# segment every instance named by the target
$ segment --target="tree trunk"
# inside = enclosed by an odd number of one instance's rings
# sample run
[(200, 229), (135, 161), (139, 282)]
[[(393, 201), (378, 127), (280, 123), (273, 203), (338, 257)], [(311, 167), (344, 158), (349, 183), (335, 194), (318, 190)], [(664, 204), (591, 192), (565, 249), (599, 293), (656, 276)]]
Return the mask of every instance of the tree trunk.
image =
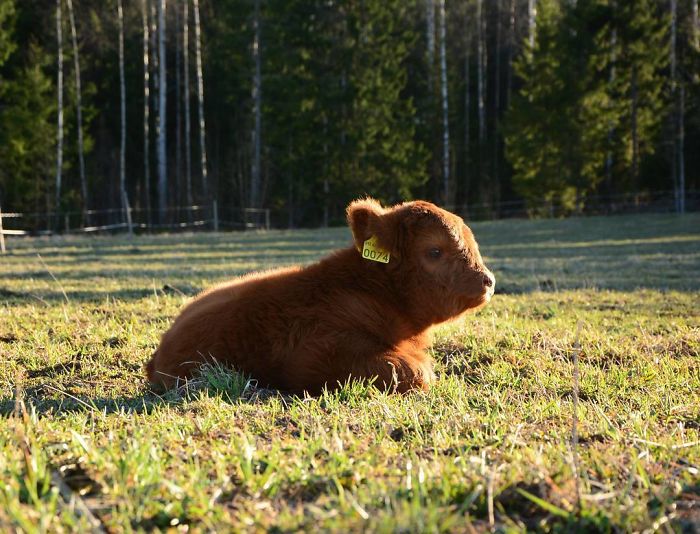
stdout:
[(57, 148), (56, 169), (55, 192), (55, 229), (58, 230), (60, 220), (59, 216), (61, 200), (62, 175), (63, 157), (63, 57), (62, 28), (62, 19), (61, 0), (57, 0), (56, 5), (56, 18), (57, 46), (58, 50), (57, 55)]
[(204, 112), (204, 90), (202, 68), (201, 45), (201, 34), (200, 19), (199, 0), (193, 0), (194, 11), (195, 33), (196, 57), (197, 93), (198, 99), (198, 111), (200, 142), (201, 170), (203, 195), (206, 200), (209, 196), (209, 190), (207, 168), (206, 136), (206, 130)]
[(631, 123), (632, 145), (632, 170), (633, 188), (635, 191), (638, 185), (639, 157), (639, 142), (637, 122), (638, 96), (636, 64), (632, 66), (631, 81), (631, 85), (630, 89), (631, 93)]
[(435, 9), (434, 4), (434, 0), (425, 0), (426, 18), (427, 57), (427, 70), (429, 87), (432, 94), (433, 82), (434, 63), (435, 47), (435, 20), (434, 13)]
[(254, 26), (253, 57), (255, 66), (252, 91), (254, 123), (254, 129), (252, 133), (253, 156), (251, 170), (251, 188), (250, 206), (254, 208), (259, 208), (261, 201), (261, 191), (262, 189), (260, 171), (261, 137), (261, 68), (260, 35), (260, 0), (255, 0)]
[(183, 74), (185, 134), (185, 174), (187, 202), (188, 206), (193, 206), (193, 201), (191, 171), (191, 127), (190, 104), (190, 87), (189, 64), (189, 0), (183, 1), (183, 52), (184, 56), (183, 61), (184, 70)]
[(163, 224), (166, 219), (167, 197), (167, 189), (168, 185), (167, 172), (167, 91), (166, 66), (166, 20), (165, 13), (167, 0), (156, 0), (157, 4), (158, 26), (158, 49), (159, 63), (158, 86), (159, 94), (157, 133), (158, 186), (158, 199), (159, 221)]
[(450, 148), (449, 143), (448, 91), (447, 80), (446, 53), (446, 33), (445, 10), (445, 0), (439, 0), (440, 48), (440, 65), (443, 130), (443, 196), (445, 205), (449, 206), (451, 201), (450, 192), (450, 163), (449, 152)]
[(465, 109), (464, 116), (464, 202), (465, 210), (468, 205), (468, 199), (470, 175), (470, 88), (470, 65), (469, 42), (466, 47), (465, 58), (465, 98), (464, 105)]
[(692, 39), (693, 45), (696, 51), (700, 50), (700, 29), (698, 26), (699, 19), (698, 18), (698, 0), (693, 0), (692, 5)]
[(480, 147), (483, 143), (486, 136), (485, 109), (485, 70), (486, 66), (484, 44), (482, 8), (483, 0), (477, 0), (477, 57), (478, 107), (478, 122), (479, 139)]
[(678, 140), (677, 136), (679, 127), (679, 119), (677, 95), (678, 83), (676, 69), (676, 41), (677, 19), (677, 0), (670, 0), (671, 19), (670, 38), (670, 75), (672, 106), (671, 120), (672, 126), (672, 142), (671, 171), (676, 211), (680, 212), (680, 194), (677, 167), (678, 159)]
[(528, 0), (528, 40), (530, 49), (534, 48), (536, 28), (536, 0)]
[(679, 213), (685, 213), (685, 171), (684, 148), (684, 139), (685, 135), (684, 130), (685, 94), (685, 85), (681, 84), (679, 92), (679, 130), (678, 134), (679, 178)]
[(500, 119), (500, 76), (501, 72), (500, 63), (500, 14), (501, 0), (496, 0), (495, 5), (496, 12), (495, 23), (495, 30), (496, 34), (494, 54), (495, 56), (494, 75), (494, 79), (493, 144), (492, 179), (492, 202), (495, 207), (500, 200), (500, 188), (499, 165), (500, 143), (499, 125)]
[(175, 11), (175, 29), (176, 51), (175, 56), (176, 62), (175, 101), (176, 105), (175, 114), (176, 121), (175, 132), (175, 172), (176, 190), (174, 195), (176, 204), (178, 208), (182, 206), (182, 121), (181, 82), (182, 59), (181, 58), (182, 49), (180, 36), (181, 30), (180, 11), (176, 2), (174, 7)]
[(83, 224), (88, 224), (89, 218), (87, 212), (89, 207), (87, 181), (85, 173), (84, 152), (84, 144), (82, 124), (82, 102), (81, 79), (79, 52), (77, 42), (77, 35), (72, 0), (66, 0), (69, 13), (74, 61), (76, 96), (77, 129), (78, 141), (79, 174), (80, 179), (83, 209)]
[(328, 145), (327, 141), (328, 135), (328, 124), (327, 117), (323, 116), (323, 156), (324, 160), (323, 171), (323, 219), (322, 223), (324, 228), (327, 228), (329, 224), (329, 201), (330, 186), (328, 174), (329, 174), (328, 155)]
[(150, 70), (149, 59), (150, 55), (149, 44), (149, 0), (142, 0), (143, 38), (143, 95), (144, 99), (143, 122), (144, 148), (143, 160), (144, 170), (144, 182), (143, 186), (145, 194), (146, 220), (149, 228), (151, 224), (151, 204), (150, 191), (151, 187), (150, 172)]
[[(605, 167), (606, 171), (606, 186), (608, 195), (612, 193), (612, 178), (613, 156), (612, 148), (614, 136), (614, 128), (611, 124), (608, 129), (607, 138), (608, 149), (607, 150)], [(611, 63), (609, 75), (609, 88), (611, 92), (615, 89), (613, 87), (615, 80), (616, 73), (615, 70), (616, 55), (617, 37), (617, 30), (613, 29), (611, 37)]]
[(119, 34), (119, 63), (120, 85), (120, 105), (121, 127), (120, 162), (120, 179), (119, 186), (123, 213), (124, 213), (128, 229), (129, 235), (133, 233), (130, 210), (126, 189), (125, 176), (125, 159), (126, 137), (126, 95), (124, 65), (124, 29), (122, 0), (118, 0), (117, 8), (118, 12)]
[(507, 54), (507, 69), (506, 92), (505, 110), (509, 108), (512, 88), (512, 62), (515, 45), (515, 31), (516, 17), (515, 0), (510, 0), (509, 17), (509, 26), (507, 43), (508, 47)]
[[(159, 118), (160, 114), (159, 109), (159, 77), (160, 65), (158, 49), (158, 5), (161, 0), (152, 0), (150, 11), (151, 11), (150, 41), (152, 81), (151, 94), (151, 105), (156, 146), (156, 197), (153, 201), (158, 205), (158, 190), (159, 186), (158, 181), (158, 166)], [(156, 217), (151, 217), (155, 222), (159, 222), (159, 212), (157, 206), (154, 211)], [(154, 206), (148, 206), (152, 209)]]

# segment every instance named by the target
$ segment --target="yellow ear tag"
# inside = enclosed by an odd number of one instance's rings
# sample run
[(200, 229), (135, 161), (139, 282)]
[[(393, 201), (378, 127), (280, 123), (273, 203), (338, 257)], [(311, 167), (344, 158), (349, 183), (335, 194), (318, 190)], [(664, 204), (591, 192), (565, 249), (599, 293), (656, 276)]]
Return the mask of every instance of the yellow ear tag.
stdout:
[(376, 236), (373, 236), (365, 241), (362, 252), (362, 257), (368, 260), (383, 263), (389, 263), (390, 259), (390, 252), (380, 247), (378, 244)]

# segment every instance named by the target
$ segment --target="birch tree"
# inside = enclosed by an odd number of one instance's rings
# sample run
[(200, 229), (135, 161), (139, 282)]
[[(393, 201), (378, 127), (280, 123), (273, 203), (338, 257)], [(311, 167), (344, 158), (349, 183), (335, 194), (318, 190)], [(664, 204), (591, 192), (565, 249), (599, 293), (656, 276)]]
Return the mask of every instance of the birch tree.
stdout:
[(124, 66), (124, 29), (122, 0), (118, 0), (117, 7), (118, 12), (119, 34), (119, 63), (120, 85), (120, 104), (121, 132), (119, 184), (122, 208), (124, 214), (126, 219), (129, 235), (133, 234), (130, 209), (126, 190), (125, 173), (126, 126), (126, 96)]
[(467, 39), (467, 43), (464, 62), (465, 74), (464, 127), (464, 204), (467, 205), (467, 195), (469, 190), (470, 170), (470, 90), (470, 66), (469, 39)]
[(255, 0), (254, 25), (254, 38), (252, 48), (253, 57), (255, 66), (252, 89), (254, 124), (252, 135), (253, 154), (251, 172), (250, 206), (256, 208), (260, 207), (262, 188), (260, 170), (261, 142), (261, 70), (260, 33), (260, 0)]
[(158, 200), (159, 218), (161, 223), (165, 223), (167, 203), (167, 189), (168, 185), (167, 176), (167, 90), (166, 67), (166, 0), (156, 0), (157, 4), (158, 28), (158, 53), (159, 59), (158, 82), (158, 101), (157, 143), (158, 183)]
[(187, 204), (192, 207), (193, 203), (191, 171), (191, 130), (190, 107), (190, 87), (189, 64), (189, 0), (183, 1), (183, 71), (184, 112), (185, 144), (185, 176)]
[(485, 76), (486, 62), (484, 45), (482, 5), (484, 0), (477, 0), (477, 19), (476, 23), (477, 29), (477, 74), (478, 124), (479, 140), (480, 146), (484, 142), (486, 135), (485, 108)]
[(81, 74), (80, 69), (79, 52), (77, 42), (77, 34), (72, 0), (66, 0), (68, 9), (72, 40), (76, 97), (77, 130), (78, 142), (79, 175), (80, 179), (83, 208), (83, 222), (89, 224), (88, 210), (89, 206), (87, 181), (85, 171), (82, 107)]
[(204, 113), (204, 90), (202, 68), (201, 41), (201, 32), (200, 19), (199, 0), (193, 0), (195, 31), (196, 63), (197, 89), (200, 147), (201, 169), (203, 195), (207, 199), (209, 195), (209, 190), (207, 170), (206, 133), (206, 129)]
[(494, 74), (494, 105), (493, 118), (494, 122), (493, 135), (492, 183), (491, 185), (492, 199), (495, 204), (500, 200), (499, 154), (500, 156), (500, 130), (499, 126), (500, 118), (500, 79), (501, 75), (500, 60), (500, 12), (501, 0), (496, 0), (495, 5), (496, 16), (495, 17), (495, 40), (494, 53), (495, 57)]
[(143, 119), (143, 125), (144, 147), (143, 152), (144, 183), (143, 185), (145, 196), (147, 223), (150, 227), (151, 221), (151, 204), (150, 191), (151, 187), (150, 170), (150, 67), (149, 60), (150, 56), (149, 13), (149, 0), (142, 0), (143, 43), (143, 96), (144, 100)]
[(64, 111), (63, 106), (63, 54), (62, 31), (62, 17), (61, 0), (56, 0), (56, 7), (57, 56), (57, 145), (56, 168), (55, 191), (55, 202), (56, 228), (58, 231), (58, 226), (61, 196), (63, 157), (63, 115)]
[(507, 53), (506, 96), (505, 109), (507, 110), (510, 104), (510, 100), (512, 88), (512, 68), (513, 52), (515, 48), (516, 12), (516, 4), (515, 0), (510, 0), (507, 45)]
[(446, 61), (446, 34), (445, 11), (445, 0), (439, 0), (440, 48), (441, 95), (442, 100), (443, 128), (443, 192), (445, 205), (449, 205), (451, 200), (450, 193), (450, 178), (449, 137), (448, 104), (447, 70)]
[(175, 13), (175, 38), (176, 46), (175, 57), (176, 61), (175, 76), (175, 141), (175, 182), (176, 186), (175, 201), (177, 206), (181, 206), (182, 190), (182, 113), (181, 90), (182, 49), (181, 44), (181, 15), (177, 0), (174, 5)]
[(692, 0), (692, 30), (691, 28), (692, 35), (692, 40), (693, 46), (696, 51), (700, 51), (700, 32), (698, 14), (698, 0)]
[(435, 18), (434, 14), (435, 10), (434, 4), (434, 0), (425, 0), (426, 18), (427, 61), (428, 79), (429, 87), (432, 93), (435, 49)]
[(534, 48), (535, 39), (536, 23), (536, 0), (528, 0), (528, 41), (530, 49)]
[[(606, 183), (609, 193), (612, 189), (613, 149), (612, 151), (614, 132), (614, 126), (610, 120), (609, 122), (607, 137), (608, 148), (607, 150), (605, 167), (606, 171)], [(609, 91), (612, 92), (614, 88), (616, 74), (615, 69), (616, 56), (617, 38), (617, 30), (614, 28), (611, 35), (611, 47), (610, 68), (608, 81)]]
[(680, 212), (680, 192), (677, 166), (679, 161), (678, 146), (678, 139), (677, 135), (680, 124), (677, 96), (678, 90), (678, 84), (676, 66), (676, 43), (677, 21), (677, 0), (670, 0), (670, 40), (669, 55), (671, 95), (672, 103), (671, 107), (672, 139), (672, 152), (671, 171), (676, 211)]

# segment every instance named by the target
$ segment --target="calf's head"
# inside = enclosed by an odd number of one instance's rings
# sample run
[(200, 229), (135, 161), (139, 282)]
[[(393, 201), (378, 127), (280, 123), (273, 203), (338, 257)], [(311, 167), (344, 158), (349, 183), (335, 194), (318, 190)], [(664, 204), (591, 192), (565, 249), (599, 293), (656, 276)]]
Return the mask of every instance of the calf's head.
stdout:
[(433, 322), (440, 322), (459, 315), (468, 310), (480, 308), (489, 302), (494, 292), (495, 278), (485, 266), (472, 232), (460, 217), (424, 201), (407, 202), (390, 208), (384, 208), (375, 200), (368, 198), (352, 202), (347, 209), (348, 222), (357, 248), (362, 252), (365, 241), (374, 237), (378, 246), (389, 253), (389, 262), (376, 268), (383, 268), (394, 277), (407, 305)]

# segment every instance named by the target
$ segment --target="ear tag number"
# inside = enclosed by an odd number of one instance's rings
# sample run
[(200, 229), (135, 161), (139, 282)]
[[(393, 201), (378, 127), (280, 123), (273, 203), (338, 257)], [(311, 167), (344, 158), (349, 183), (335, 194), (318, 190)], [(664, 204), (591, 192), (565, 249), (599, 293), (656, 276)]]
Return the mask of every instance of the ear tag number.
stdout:
[(389, 263), (390, 259), (390, 253), (379, 246), (376, 236), (373, 236), (365, 241), (362, 252), (362, 257), (368, 260), (383, 263)]

